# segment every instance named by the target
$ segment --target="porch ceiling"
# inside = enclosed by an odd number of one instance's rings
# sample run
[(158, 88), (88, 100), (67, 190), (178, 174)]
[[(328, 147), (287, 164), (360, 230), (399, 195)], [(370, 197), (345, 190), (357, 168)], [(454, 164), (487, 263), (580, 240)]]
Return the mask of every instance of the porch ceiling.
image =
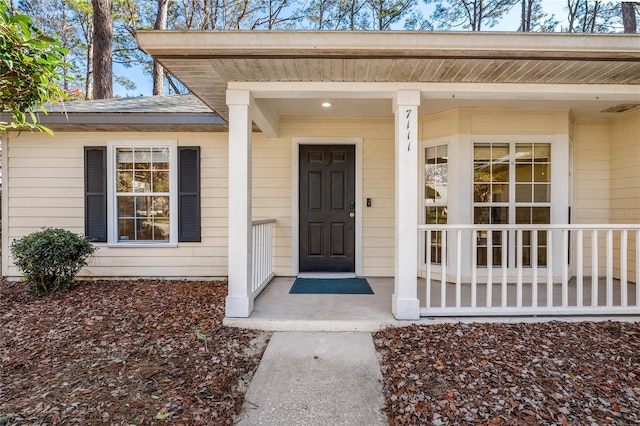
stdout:
[[(516, 85), (612, 85), (629, 87), (624, 100), (640, 100), (640, 45), (638, 35), (591, 35), (523, 33), (434, 33), (400, 32), (166, 32), (148, 31), (138, 33), (138, 41), (142, 49), (156, 58), (202, 100), (224, 118), (229, 119), (224, 95), (229, 83), (257, 82), (282, 83), (385, 83), (470, 85), (505, 83)], [(280, 99), (269, 105), (279, 115), (291, 111), (304, 115), (310, 112), (308, 108), (293, 108)], [(609, 103), (593, 106), (599, 111), (614, 104), (616, 100), (611, 98)], [(344, 100), (353, 104), (356, 108), (358, 101)], [(513, 96), (514, 103), (521, 100)]]

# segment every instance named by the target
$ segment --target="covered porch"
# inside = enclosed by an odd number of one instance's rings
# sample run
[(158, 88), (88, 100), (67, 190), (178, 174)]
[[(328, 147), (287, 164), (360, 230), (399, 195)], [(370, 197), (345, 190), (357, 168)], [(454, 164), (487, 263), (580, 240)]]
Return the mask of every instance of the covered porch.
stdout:
[[(608, 199), (609, 212), (629, 212), (628, 217), (597, 217), (575, 212), (595, 210), (599, 201), (574, 192), (574, 120), (582, 119), (586, 130), (590, 120), (613, 120), (613, 115), (640, 105), (640, 48), (633, 37), (535, 34), (329, 33), (201, 33), (140, 33), (139, 43), (229, 123), (228, 274), (227, 320), (263, 315), (262, 300), (274, 306), (292, 299), (278, 292), (286, 277), (300, 273), (300, 184), (298, 180), (299, 147), (307, 143), (354, 145), (357, 176), (370, 142), (357, 135), (378, 120), (392, 120), (388, 144), (393, 160), (393, 194), (388, 217), (392, 224), (392, 236), (379, 237), (374, 230), (388, 227), (389, 221), (362, 220), (370, 201), (360, 175), (356, 180), (353, 209), (353, 274), (370, 277), (376, 268), (364, 253), (392, 252), (393, 264), (386, 267), (391, 278), (380, 282), (380, 297), (386, 298), (386, 315), (396, 320), (415, 320), (436, 315), (447, 316), (640, 314), (635, 286), (614, 284), (638, 281), (638, 226), (618, 228), (614, 224), (637, 223), (640, 196), (630, 174), (624, 175), (627, 205)], [(290, 211), (269, 217), (256, 214), (255, 150), (273, 139), (289, 145), (287, 172), (274, 178), (290, 194), (283, 206)], [(511, 163), (514, 171), (526, 144), (532, 152), (541, 149), (546, 157), (529, 156), (531, 171), (546, 160), (543, 180), (532, 174), (526, 182), (513, 172), (500, 188), (487, 190), (488, 199), (476, 200), (476, 186), (487, 183), (476, 180), (473, 167), (482, 162), (489, 171)], [(437, 152), (443, 146), (449, 147), (433, 161), (446, 160), (453, 170), (464, 170), (448, 179), (449, 197), (444, 205), (442, 194), (426, 196), (424, 168), (431, 148)], [(640, 131), (630, 118), (615, 143), (638, 156)], [(295, 126), (296, 120), (335, 124), (349, 116), (361, 127), (345, 130), (326, 127), (319, 131)], [(447, 212), (447, 222), (427, 222), (429, 203)], [(369, 179), (379, 185), (386, 184), (375, 177), (376, 160), (368, 162)], [(529, 201), (521, 201), (518, 184), (532, 187)], [(531, 211), (526, 222), (517, 222), (524, 207)], [(320, 103), (337, 104), (332, 110), (322, 110)], [(592, 145), (610, 144), (610, 135)], [(495, 173), (490, 171), (488, 187), (492, 187)], [(584, 158), (579, 166), (588, 168), (590, 159)], [(510, 198), (498, 196), (500, 191), (510, 191)], [(507, 149), (503, 157), (492, 154)], [(619, 170), (631, 168), (618, 162)]]

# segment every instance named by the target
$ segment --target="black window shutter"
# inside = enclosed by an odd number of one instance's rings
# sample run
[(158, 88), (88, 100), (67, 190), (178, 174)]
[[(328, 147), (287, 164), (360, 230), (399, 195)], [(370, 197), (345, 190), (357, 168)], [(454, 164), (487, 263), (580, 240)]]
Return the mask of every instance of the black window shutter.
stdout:
[(85, 235), (97, 242), (107, 242), (107, 181), (106, 158), (106, 147), (102, 146), (84, 147), (85, 187)]
[(201, 237), (200, 190), (200, 147), (178, 147), (178, 242), (201, 242)]

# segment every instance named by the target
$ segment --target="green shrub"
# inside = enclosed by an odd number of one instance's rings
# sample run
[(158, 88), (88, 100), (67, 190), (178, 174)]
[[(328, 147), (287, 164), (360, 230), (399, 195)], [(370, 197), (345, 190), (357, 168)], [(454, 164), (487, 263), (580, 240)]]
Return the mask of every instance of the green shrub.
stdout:
[(46, 294), (72, 284), (75, 276), (87, 264), (90, 257), (95, 252), (96, 248), (87, 237), (59, 228), (43, 228), (42, 231), (32, 233), (12, 243), (11, 252), (15, 264), (24, 275), (23, 281), (28, 283), (27, 290), (40, 295)]

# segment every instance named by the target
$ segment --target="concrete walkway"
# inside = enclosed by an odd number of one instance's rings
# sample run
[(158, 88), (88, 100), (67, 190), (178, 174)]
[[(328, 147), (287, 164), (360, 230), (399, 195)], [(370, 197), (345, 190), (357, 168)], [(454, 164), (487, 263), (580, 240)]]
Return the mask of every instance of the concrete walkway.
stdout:
[(371, 334), (362, 332), (277, 332), (273, 335), (247, 392), (239, 425), (308, 425), (364, 425), (371, 426), (388, 424), (383, 409), (382, 378)]

